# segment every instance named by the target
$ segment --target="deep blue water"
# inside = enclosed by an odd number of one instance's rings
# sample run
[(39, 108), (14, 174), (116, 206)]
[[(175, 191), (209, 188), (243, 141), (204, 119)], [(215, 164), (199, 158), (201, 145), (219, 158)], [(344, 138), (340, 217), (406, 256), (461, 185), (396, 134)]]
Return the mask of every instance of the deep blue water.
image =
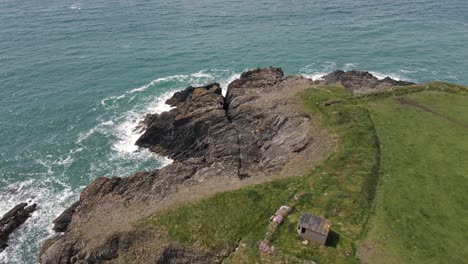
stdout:
[(40, 241), (51, 235), (51, 222), (60, 212), (77, 199), (82, 188), (98, 176), (127, 176), (137, 171), (161, 167), (167, 160), (137, 149), (132, 145), (138, 136), (131, 130), (145, 113), (168, 109), (162, 103), (169, 92), (191, 85), (218, 81), (224, 86), (244, 70), (255, 67), (279, 66), (288, 74), (301, 74), (315, 78), (336, 68), (369, 70), (381, 77), (388, 75), (396, 78), (421, 82), (436, 80), (468, 84), (468, 2), (464, 0), (435, 1), (431, 0), (406, 1), (398, 0), (337, 0), (246, 1), (184, 0), (135, 1), (112, 0), (74, 1), (0, 0), (0, 216), (17, 203), (30, 200), (38, 203), (40, 208), (12, 238), (10, 247), (0, 255), (0, 263), (35, 263)]

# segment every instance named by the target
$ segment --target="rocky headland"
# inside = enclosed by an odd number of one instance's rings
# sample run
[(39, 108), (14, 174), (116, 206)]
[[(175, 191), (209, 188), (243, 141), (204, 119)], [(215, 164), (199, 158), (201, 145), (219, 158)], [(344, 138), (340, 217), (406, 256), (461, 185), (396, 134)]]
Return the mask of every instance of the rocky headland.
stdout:
[(156, 212), (190, 201), (205, 197), (213, 194), (275, 179), (300, 174), (304, 169), (314, 165), (330, 152), (334, 144), (329, 134), (318, 126), (309, 112), (305, 111), (296, 95), (306, 88), (323, 84), (339, 84), (354, 93), (363, 93), (398, 85), (408, 85), (412, 83), (396, 81), (389, 78), (379, 80), (367, 72), (352, 71), (348, 72), (336, 71), (316, 81), (299, 76), (285, 76), (280, 68), (255, 69), (244, 73), (227, 87), (226, 97), (222, 95), (221, 85), (214, 83), (200, 87), (189, 87), (173, 95), (166, 103), (172, 106), (172, 110), (159, 114), (148, 114), (138, 128), (143, 132), (136, 145), (175, 160), (172, 164), (157, 170), (137, 173), (130, 177), (98, 178), (83, 190), (79, 200), (61, 214), (54, 222), (57, 234), (43, 243), (40, 255), (40, 263), (114, 263), (124, 262), (123, 255), (129, 253), (137, 255), (143, 251), (141, 263), (213, 263), (222, 259), (223, 253), (217, 254), (202, 252), (173, 243), (159, 234), (139, 228), (138, 223)]

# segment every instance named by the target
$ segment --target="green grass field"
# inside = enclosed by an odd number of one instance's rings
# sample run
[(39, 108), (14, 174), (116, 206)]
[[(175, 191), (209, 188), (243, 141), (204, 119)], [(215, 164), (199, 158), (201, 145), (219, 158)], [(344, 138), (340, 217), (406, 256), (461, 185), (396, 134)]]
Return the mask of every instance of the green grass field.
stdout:
[(465, 263), (468, 259), (468, 218), (468, 129), (468, 97), (436, 91), (427, 91), (412, 94), (405, 97), (429, 108), (425, 110), (411, 105), (402, 105), (393, 97), (369, 104), (371, 115), (378, 132), (382, 153), (381, 180), (375, 205), (375, 212), (370, 225), (368, 235), (360, 254), (370, 263)]
[[(468, 122), (468, 102), (465, 87), (439, 83), (434, 83), (410, 88), (395, 88), (390, 91), (356, 98), (345, 92), (342, 87), (324, 86), (311, 88), (300, 94), (305, 105), (338, 140), (336, 151), (318, 167), (310, 168), (309, 172), (303, 175), (223, 193), (161, 213), (154, 215), (143, 223), (157, 229), (164, 230), (171, 239), (201, 250), (214, 252), (226, 256), (224, 263), (280, 262), (297, 263), (303, 260), (312, 260), (318, 263), (354, 263), (364, 261), (370, 263), (459, 263), (468, 258), (464, 245), (468, 242), (467, 180), (468, 164), (468, 129), (462, 125)], [(296, 232), (297, 221), (304, 211), (331, 219), (333, 235), (328, 247), (322, 247), (311, 243), (303, 245)], [(293, 212), (277, 229), (271, 229), (268, 218), (282, 205), (293, 206)], [(258, 251), (259, 242), (266, 238), (277, 250), (276, 255), (263, 255)], [(405, 97), (419, 103), (419, 107), (400, 103), (395, 98)], [(324, 106), (324, 102), (331, 100), (338, 102), (330, 106)], [(431, 112), (422, 109), (421, 105), (430, 106)]]

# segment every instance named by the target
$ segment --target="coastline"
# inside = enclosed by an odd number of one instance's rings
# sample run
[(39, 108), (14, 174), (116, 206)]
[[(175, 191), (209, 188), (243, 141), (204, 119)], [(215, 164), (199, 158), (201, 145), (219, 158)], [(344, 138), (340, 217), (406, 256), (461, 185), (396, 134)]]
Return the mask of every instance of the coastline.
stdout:
[[(65, 232), (45, 242), (41, 252), (41, 263), (52, 263), (64, 259), (86, 259), (115, 258), (119, 248), (113, 248), (109, 256), (104, 256), (102, 252), (113, 241), (115, 234), (132, 232), (132, 224), (165, 208), (170, 208), (175, 204), (195, 200), (221, 192), (276, 179), (284, 176), (300, 175), (304, 168), (308, 169), (328, 155), (333, 145), (330, 138), (315, 125), (310, 116), (294, 103), (294, 95), (311, 86), (320, 85), (322, 81), (315, 81), (299, 76), (284, 76), (280, 68), (266, 68), (247, 71), (229, 85), (225, 98), (217, 83), (202, 87), (190, 87), (183, 91), (175, 93), (167, 102), (174, 108), (169, 112), (147, 116), (143, 124), (145, 132), (136, 144), (175, 160), (172, 164), (151, 172), (140, 172), (129, 178), (98, 178), (83, 191), (75, 211), (72, 215), (60, 216), (66, 220), (58, 223), (71, 222), (60, 230)], [(337, 71), (324, 77), (323, 83), (342, 83), (350, 91), (357, 93), (383, 89), (399, 84), (405, 85), (412, 84), (388, 79), (380, 80), (365, 72), (343, 72)], [(77, 248), (74, 241), (87, 241), (84, 248)]]

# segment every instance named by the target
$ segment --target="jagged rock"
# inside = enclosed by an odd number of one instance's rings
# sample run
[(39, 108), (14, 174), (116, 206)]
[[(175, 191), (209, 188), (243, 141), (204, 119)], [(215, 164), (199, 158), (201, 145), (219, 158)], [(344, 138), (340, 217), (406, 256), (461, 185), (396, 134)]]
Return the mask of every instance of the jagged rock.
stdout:
[[(222, 173), (225, 175), (233, 176), (237, 175), (238, 165), (238, 153), (237, 136), (236, 132), (227, 117), (224, 107), (224, 99), (221, 93), (221, 89), (217, 83), (214, 83), (203, 87), (190, 87), (180, 92), (175, 93), (174, 96), (167, 100), (167, 104), (177, 107), (168, 112), (165, 112), (155, 117), (153, 121), (136, 143), (139, 147), (145, 147), (157, 153), (167, 156), (177, 161), (182, 162), (191, 158), (202, 158), (200, 165), (204, 167), (210, 167), (213, 173)], [(216, 166), (220, 170), (215, 170)]]
[(71, 221), (73, 215), (77, 206), (79, 205), (79, 201), (78, 201), (73, 204), (67, 209), (58, 217), (53, 221), (54, 225), (53, 230), (56, 232), (65, 232), (68, 226), (68, 225)]
[[(281, 68), (270, 67), (265, 69), (258, 68), (242, 73), (240, 79), (235, 80), (228, 86), (242, 87), (242, 88), (271, 86), (276, 84), (284, 78), (284, 74)], [(229, 95), (226, 96), (229, 98)]]
[(141, 133), (145, 131), (148, 127), (159, 115), (157, 114), (152, 114), (148, 113), (143, 120), (144, 121), (141, 121), (133, 131), (136, 132)]
[(32, 203), (29, 207), (27, 203), (20, 203), (13, 208), (4, 215), (0, 220), (0, 252), (4, 250), (8, 246), (7, 242), (11, 233), (12, 233), (24, 223), (31, 215), (36, 209), (37, 205)]
[(398, 81), (387, 77), (382, 80), (380, 80), (367, 71), (356, 71), (354, 70), (346, 72), (341, 70), (337, 70), (322, 77), (325, 83), (330, 84), (339, 83), (345, 87), (348, 90), (354, 93), (364, 93), (386, 88), (393, 86), (401, 86), (412, 85), (415, 83), (403, 81)]
[(242, 74), (240, 79), (236, 80), (229, 84), (225, 102), (225, 106), (228, 117), (238, 134), (239, 156), (240, 160), (239, 177), (249, 177), (261, 171), (266, 172), (271, 171), (284, 164), (291, 153), (302, 151), (311, 141), (309, 122), (310, 116), (288, 110), (286, 99), (289, 86), (288, 81), (298, 82), (306, 81), (297, 77), (285, 78), (281, 68), (271, 68), (265, 69), (256, 69)]

